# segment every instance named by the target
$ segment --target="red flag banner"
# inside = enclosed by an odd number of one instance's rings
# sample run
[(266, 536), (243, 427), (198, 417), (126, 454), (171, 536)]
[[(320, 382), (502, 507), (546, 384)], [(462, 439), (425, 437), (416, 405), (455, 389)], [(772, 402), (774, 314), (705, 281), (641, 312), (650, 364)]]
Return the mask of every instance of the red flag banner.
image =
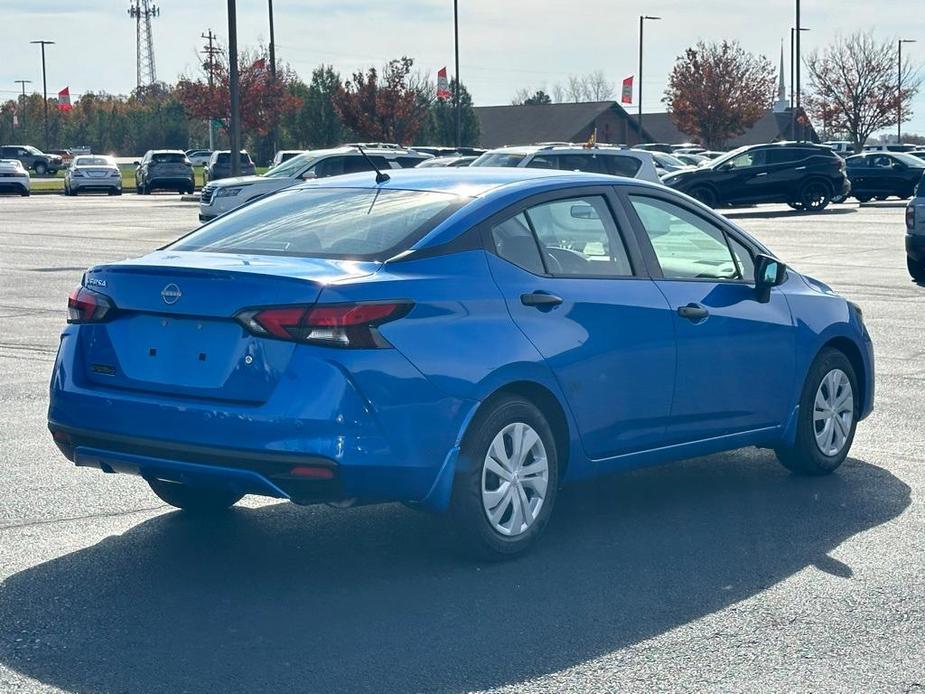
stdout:
[(630, 75), (622, 81), (621, 104), (631, 104), (632, 102), (633, 86), (634, 76)]
[(449, 99), (451, 95), (448, 85), (447, 69), (444, 67), (437, 71), (437, 86), (436, 97), (439, 99)]
[(66, 87), (58, 93), (58, 110), (64, 112), (69, 112), (72, 108), (69, 91), (69, 87)]

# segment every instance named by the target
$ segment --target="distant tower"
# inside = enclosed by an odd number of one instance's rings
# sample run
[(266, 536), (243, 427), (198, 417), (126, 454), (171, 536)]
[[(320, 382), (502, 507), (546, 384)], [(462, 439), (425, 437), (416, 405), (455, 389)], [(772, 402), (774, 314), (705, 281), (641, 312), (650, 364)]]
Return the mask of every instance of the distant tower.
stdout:
[(129, 16), (136, 20), (136, 47), (137, 61), (136, 70), (138, 87), (150, 85), (156, 82), (156, 74), (151, 19), (160, 15), (160, 8), (154, 5), (152, 0), (130, 0)]
[(782, 40), (781, 47), (781, 52), (779, 70), (779, 81), (777, 98), (773, 106), (773, 112), (786, 112), (789, 107), (789, 102), (787, 98), (786, 91), (784, 64), (784, 49)]

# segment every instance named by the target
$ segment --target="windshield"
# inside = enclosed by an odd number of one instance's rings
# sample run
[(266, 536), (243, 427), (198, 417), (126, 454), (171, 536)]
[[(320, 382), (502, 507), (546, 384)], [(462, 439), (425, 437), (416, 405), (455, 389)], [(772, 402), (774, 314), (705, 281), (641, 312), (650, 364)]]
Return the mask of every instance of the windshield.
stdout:
[(482, 155), (470, 164), (470, 166), (510, 167), (516, 167), (523, 162), (527, 155), (523, 153), (505, 152), (489, 152)]
[(686, 167), (685, 163), (673, 156), (664, 153), (656, 152), (651, 152), (652, 156), (658, 163), (664, 167)]
[(272, 178), (289, 178), (294, 177), (301, 173), (303, 169), (310, 165), (317, 159), (316, 155), (309, 153), (303, 153), (288, 160), (266, 172), (265, 176)]
[(98, 157), (78, 157), (75, 161), (75, 166), (107, 166), (112, 167), (116, 166), (115, 160), (110, 157)]
[(262, 199), (219, 218), (169, 247), (173, 250), (315, 257), (363, 260), (384, 260), (409, 247), (469, 200), (453, 194), (426, 191), (324, 188), (299, 188)]
[(43, 154), (42, 153), (42, 152), (33, 146), (28, 146), (28, 145), (23, 148), (25, 149), (32, 154), (37, 155)]

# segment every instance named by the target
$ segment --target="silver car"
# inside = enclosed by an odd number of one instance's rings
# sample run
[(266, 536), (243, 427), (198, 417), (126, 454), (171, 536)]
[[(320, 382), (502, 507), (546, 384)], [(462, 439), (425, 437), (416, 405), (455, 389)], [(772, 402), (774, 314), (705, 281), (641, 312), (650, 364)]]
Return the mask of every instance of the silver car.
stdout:
[(110, 195), (122, 195), (122, 177), (120, 169), (112, 157), (97, 155), (81, 155), (75, 157), (65, 174), (64, 189), (65, 195), (73, 196), (81, 192), (91, 191), (106, 192)]
[(906, 208), (906, 231), (905, 244), (907, 259), (907, 268), (914, 281), (925, 284), (925, 177), (918, 184), (914, 196)]
[(18, 159), (0, 159), (0, 192), (11, 191), (19, 194), (23, 196), (29, 196), (31, 191), (31, 181), (29, 173)]
[(492, 167), (519, 167), (582, 171), (636, 178), (656, 183), (660, 182), (652, 152), (604, 144), (591, 146), (573, 143), (541, 143), (537, 145), (497, 148), (483, 154), (469, 165), (473, 167), (487, 166)]

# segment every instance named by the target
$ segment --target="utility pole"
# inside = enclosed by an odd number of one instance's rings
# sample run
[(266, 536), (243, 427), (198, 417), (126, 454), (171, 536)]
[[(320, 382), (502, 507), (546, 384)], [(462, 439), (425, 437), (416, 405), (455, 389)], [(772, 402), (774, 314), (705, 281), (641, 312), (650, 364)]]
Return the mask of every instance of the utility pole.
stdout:
[(45, 50), (45, 46), (55, 44), (55, 41), (42, 40), (30, 41), (31, 44), (36, 44), (41, 45), (42, 63), (43, 87), (44, 138), (44, 145), (46, 150), (49, 149), (48, 120), (47, 84), (46, 71)]
[[(201, 52), (207, 56), (206, 62), (206, 66), (208, 73), (208, 78), (210, 97), (210, 101), (214, 104), (214, 82), (215, 56), (221, 53), (221, 49), (213, 44), (217, 38), (210, 28), (207, 34), (201, 34), (201, 38), (206, 39), (208, 43)], [(209, 149), (214, 151), (214, 114), (210, 114), (208, 122), (209, 132)]]
[[(275, 42), (273, 6), (273, 0), (268, 0), (269, 22), (269, 52), (271, 80), (275, 88), (277, 78), (276, 67)], [(274, 125), (271, 135), (271, 142), (274, 155), (277, 148), (277, 129)]]
[(459, 71), (459, 34), (458, 11), (458, 0), (454, 0), (454, 33), (455, 55), (455, 78), (454, 101), (455, 133), (455, 145), (458, 149), (461, 145), (461, 108), (460, 95), (461, 83)]
[(16, 80), (13, 82), (20, 84), (22, 88), (22, 94), (20, 112), (20, 128), (24, 128), (25, 124), (25, 115), (26, 93), (26, 84), (31, 84), (31, 80)]
[(230, 142), (231, 174), (235, 177), (240, 176), (241, 170), (240, 152), (241, 148), (240, 131), (238, 63), (236, 25), (236, 0), (227, 0), (229, 38), (228, 51), (230, 100)]
[(660, 20), (661, 18), (657, 16), (639, 16), (639, 52), (638, 75), (639, 84), (638, 87), (638, 116), (637, 120), (639, 144), (643, 142), (645, 138), (643, 134), (643, 106), (642, 102), (643, 92), (643, 58), (644, 20)]
[(903, 68), (902, 57), (902, 47), (904, 43), (916, 43), (915, 39), (898, 39), (897, 87), (897, 144), (902, 144), (902, 72)]
[(800, 0), (795, 0), (795, 26), (794, 30), (795, 38), (795, 52), (794, 69), (795, 73), (794, 106), (794, 125), (799, 124), (800, 127), (795, 129), (795, 139), (802, 142), (802, 124), (797, 116), (801, 106), (800, 70), (801, 66), (801, 35), (802, 31), (801, 24)]

